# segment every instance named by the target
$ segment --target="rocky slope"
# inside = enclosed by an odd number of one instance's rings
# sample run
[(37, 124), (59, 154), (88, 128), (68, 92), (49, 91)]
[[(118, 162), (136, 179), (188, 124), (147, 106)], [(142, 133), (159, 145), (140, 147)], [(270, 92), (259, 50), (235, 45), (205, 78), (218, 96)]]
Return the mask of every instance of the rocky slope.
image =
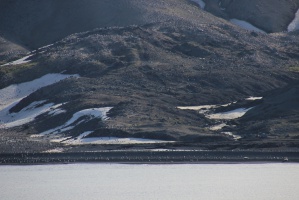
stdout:
[(3, 64), (4, 64), (10, 61), (15, 60), (20, 57), (26, 55), (29, 51), (25, 48), (21, 46), (16, 44), (13, 42), (7, 40), (2, 37), (0, 37), (0, 65)]
[(276, 137), (280, 136), (286, 139), (290, 140), (294, 139), (298, 139), (298, 134), (299, 128), (298, 123), (299, 118), (298, 114), (299, 108), (298, 83), (295, 83), (284, 88), (272, 91), (264, 97), (260, 104), (255, 107), (247, 113), (239, 120), (242, 125), (238, 131), (241, 132), (249, 137), (259, 136), (266, 137)]
[(289, 0), (285, 1), (275, 0), (204, 0), (206, 3), (205, 10), (225, 19), (230, 19), (234, 18), (246, 21), (265, 31), (269, 33), (287, 31), (288, 26), (294, 18), (296, 12), (299, 8), (299, 0)]
[[(243, 99), (250, 96), (265, 96), (264, 104), (267, 100), (266, 94), (270, 91), (293, 84), (298, 80), (297, 66), (299, 65), (299, 46), (298, 33), (287, 33), (265, 34), (247, 31), (235, 26), (200, 9), (192, 1), (170, 0), (159, 2), (153, 0), (106, 1), (90, 1), (82, 7), (79, 1), (64, 1), (61, 8), (54, 9), (60, 1), (51, 1), (52, 13), (58, 13), (53, 20), (50, 14), (39, 22), (32, 20), (30, 16), (37, 13), (30, 9), (43, 8), (48, 1), (40, 1), (32, 7), (17, 12), (29, 12), (29, 24), (21, 29), (25, 33), (12, 35), (20, 43), (30, 42), (29, 46), (33, 48), (50, 43), (74, 31), (82, 31), (99, 25), (100, 28), (70, 35), (52, 45), (33, 52), (21, 62), (0, 67), (0, 95), (2, 99), (0, 115), (3, 128), (9, 128), (5, 133), (9, 132), (33, 135), (43, 133), (51, 139), (63, 138), (73, 144), (85, 138), (100, 137), (138, 138), (201, 143), (233, 142), (236, 138), (229, 134), (241, 134), (244, 139), (253, 138), (260, 142), (260, 132), (255, 132), (251, 138), (246, 128), (249, 123), (256, 124), (255, 115), (263, 116), (268, 119), (266, 115), (258, 115), (264, 109), (262, 104), (251, 110), (239, 120), (213, 119), (207, 115), (249, 105), (245, 104), (235, 104), (225, 108), (212, 109), (206, 112), (178, 109), (177, 106), (196, 106), (216, 104), (220, 105)], [(82, 13), (81, 18), (75, 25), (69, 24), (72, 18), (61, 18), (66, 15), (58, 10), (74, 4), (69, 14)], [(87, 7), (91, 9), (96, 7), (103, 10), (99, 14), (103, 17), (95, 17), (97, 22), (86, 27), (81, 25), (92, 15), (93, 10), (81, 11)], [(45, 28), (36, 30), (41, 36), (30, 37), (38, 23), (43, 23)], [(16, 5), (22, 5), (22, 0), (15, 4), (11, 1), (7, 1), (6, 8), (17, 9)], [(11, 94), (11, 84), (20, 84), (14, 87), (21, 89), (17, 94)], [(278, 140), (286, 136), (277, 132), (274, 139)], [(13, 33), (17, 27), (5, 28), (8, 33)], [(49, 27), (59, 30), (45, 35)], [(66, 24), (74, 29), (60, 28), (62, 24)], [(224, 129), (214, 127), (226, 122)], [(297, 136), (294, 130), (292, 134), (294, 141)], [(121, 7), (121, 15), (116, 15)], [(284, 127), (290, 123), (286, 119)], [(58, 81), (52, 81), (54, 75)], [(273, 134), (270, 130), (264, 134)], [(62, 76), (68, 79), (57, 79)], [(270, 112), (268, 116), (276, 116)], [(285, 117), (290, 113), (286, 110)]]

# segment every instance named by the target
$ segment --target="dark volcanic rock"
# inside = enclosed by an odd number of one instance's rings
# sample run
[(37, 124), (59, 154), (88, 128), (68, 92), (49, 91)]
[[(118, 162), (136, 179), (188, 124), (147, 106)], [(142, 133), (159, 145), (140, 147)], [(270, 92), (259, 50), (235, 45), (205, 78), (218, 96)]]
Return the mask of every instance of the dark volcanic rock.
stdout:
[[(211, 131), (210, 127), (218, 123), (195, 111), (177, 109), (178, 106), (185, 106), (228, 103), (250, 96), (258, 96), (275, 89), (283, 87), (294, 82), (298, 77), (296, 70), (299, 63), (299, 42), (297, 33), (263, 34), (240, 29), (226, 21), (201, 10), (194, 4), (188, 1), (174, 0), (161, 1), (151, 0), (113, 1), (90, 1), (90, 4), (83, 5), (78, 1), (32, 1), (32, 7), (26, 7), (22, 1), (7, 1), (4, 7), (18, 10), (17, 5), (25, 6), (23, 14), (48, 5), (45, 15), (37, 21), (32, 20), (40, 12), (33, 12), (27, 18), (29, 26), (18, 27), (11, 24), (6, 29), (19, 43), (31, 42), (27, 45), (34, 48), (54, 41), (67, 34), (99, 26), (100, 28), (70, 35), (51, 46), (38, 51), (32, 57), (30, 63), (13, 66), (0, 67), (0, 88), (38, 78), (49, 73), (79, 74), (81, 78), (71, 78), (40, 89), (26, 97), (9, 110), (15, 114), (37, 100), (45, 103), (63, 103), (61, 109), (67, 111), (54, 116), (43, 113), (32, 122), (13, 130), (31, 134), (36, 134), (63, 125), (77, 112), (87, 108), (113, 107), (108, 113), (109, 120), (94, 119), (87, 121), (84, 117), (77, 120), (84, 120), (75, 130), (69, 129), (59, 135), (75, 137), (87, 131), (92, 131), (91, 136), (106, 136), (133, 137), (204, 143), (230, 142), (232, 138), (218, 132)], [(264, 137), (263, 133), (268, 133), (272, 126), (263, 126), (263, 120), (255, 121), (250, 118), (246, 121), (234, 121), (233, 131), (241, 130), (241, 134), (246, 135), (251, 127), (255, 135)], [(83, 25), (91, 16), (95, 18), (94, 23)], [(17, 20), (21, 17), (17, 15), (10, 20)], [(74, 18), (79, 12), (82, 19)], [(101, 8), (96, 16), (94, 12), (97, 8)], [(123, 14), (117, 15), (121, 6)], [(14, 30), (24, 30), (24, 35)], [(287, 127), (287, 121), (280, 128)], [(248, 121), (253, 126), (245, 126)], [(12, 16), (9, 12), (3, 15)], [(75, 7), (67, 7), (73, 3)], [(58, 4), (63, 6), (55, 9)], [(282, 137), (276, 134), (277, 138)]]
[(205, 9), (210, 12), (217, 16), (222, 17), (228, 19), (234, 18), (244, 20), (269, 33), (276, 32), (286, 31), (288, 26), (294, 18), (295, 14), (299, 7), (299, 0), (289, 0), (285, 1), (277, 0), (204, 0), (207, 4)]
[(272, 92), (263, 98), (263, 100), (261, 104), (257, 106), (253, 109), (248, 112), (243, 118), (245, 120), (253, 119), (257, 120), (264, 119), (268, 119), (284, 117), (287, 115), (297, 115), (299, 110), (299, 85), (297, 84), (293, 84), (281, 89), (279, 89)]
[(293, 139), (298, 138), (299, 128), (299, 87), (298, 83), (294, 83), (282, 89), (275, 90), (266, 95), (261, 103), (246, 113), (239, 121), (242, 125), (240, 127), (239, 132), (248, 136), (252, 135), (263, 138), (266, 137), (286, 137), (283, 139)]
[(29, 52), (27, 49), (10, 41), (7, 40), (0, 36), (0, 65), (4, 64), (12, 60), (14, 60)]
[[(114, 107), (108, 115), (110, 119), (104, 123), (89, 123), (74, 131), (70, 131), (65, 134), (74, 136), (91, 129), (99, 136), (118, 135), (143, 138), (193, 141), (204, 141), (225, 140), (224, 136), (217, 136), (208, 129), (212, 122), (199, 113), (192, 111), (178, 110), (176, 106), (187, 105), (199, 105), (231, 102), (232, 100), (262, 93), (285, 85), (293, 80), (295, 75), (287, 66), (295, 64), (298, 60), (289, 56), (298, 52), (297, 45), (286, 45), (285, 40), (297, 42), (296, 36), (258, 34), (254, 38), (248, 31), (240, 32), (228, 24), (220, 24), (216, 26), (209, 26), (195, 22), (188, 22), (180, 20), (141, 26), (133, 26), (118, 28), (97, 29), (93, 31), (71, 35), (36, 57), (35, 60), (43, 70), (39, 70), (39, 74), (51, 71), (80, 74), (82, 77), (78, 79), (69, 79), (41, 89), (24, 99), (10, 111), (17, 112), (35, 101), (45, 100), (57, 103), (68, 102), (63, 108), (69, 112), (53, 118), (45, 116), (38, 118), (27, 131), (34, 133), (38, 133), (60, 125), (69, 119), (73, 113), (88, 108), (109, 106)], [(38, 68), (32, 68), (27, 73), (31, 70), (35, 72)], [(110, 128), (110, 132), (102, 131)]]

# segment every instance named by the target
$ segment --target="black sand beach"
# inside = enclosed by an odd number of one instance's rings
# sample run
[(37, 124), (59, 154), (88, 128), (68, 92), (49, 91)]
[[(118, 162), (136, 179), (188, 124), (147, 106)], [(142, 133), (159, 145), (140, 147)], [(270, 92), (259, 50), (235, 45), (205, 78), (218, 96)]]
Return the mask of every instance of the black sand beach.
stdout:
[(4, 165), (15, 164), (46, 164), (65, 163), (63, 164), (72, 163), (80, 163), (84, 162), (87, 163), (91, 162), (104, 163), (125, 163), (154, 164), (189, 163), (237, 163), (276, 162), (299, 162), (299, 152), (282, 152), (260, 151), (186, 151), (175, 151), (177, 150), (169, 151), (153, 151), (141, 150), (139, 151), (111, 151), (93, 152), (71, 153), (30, 153), (0, 154), (0, 164)]

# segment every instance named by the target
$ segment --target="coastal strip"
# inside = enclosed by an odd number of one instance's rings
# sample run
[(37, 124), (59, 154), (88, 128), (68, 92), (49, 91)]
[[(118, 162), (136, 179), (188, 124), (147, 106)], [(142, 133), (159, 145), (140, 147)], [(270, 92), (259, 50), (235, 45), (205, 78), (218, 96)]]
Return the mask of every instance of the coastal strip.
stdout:
[(299, 152), (287, 152), (255, 151), (182, 151), (149, 151), (113, 151), (91, 152), (54, 153), (14, 153), (0, 154), (0, 165), (11, 165), (15, 164), (20, 165), (24, 164), (25, 165), (39, 164), (82, 163), (94, 162), (103, 163), (132, 163), (161, 164), (165, 163), (169, 164), (174, 163), (195, 163), (214, 162), (218, 163), (245, 162), (299, 162)]

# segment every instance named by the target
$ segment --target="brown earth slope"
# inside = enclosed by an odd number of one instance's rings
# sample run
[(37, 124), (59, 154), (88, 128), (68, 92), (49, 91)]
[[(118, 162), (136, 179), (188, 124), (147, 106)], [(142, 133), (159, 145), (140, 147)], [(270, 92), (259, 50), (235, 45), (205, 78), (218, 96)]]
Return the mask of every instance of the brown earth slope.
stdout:
[[(87, 108), (104, 107), (108, 106), (113, 108), (108, 114), (109, 120), (103, 121), (97, 119), (82, 123), (74, 129), (61, 132), (60, 136), (68, 136), (75, 137), (84, 132), (89, 131), (94, 132), (89, 136), (110, 136), (148, 138), (190, 142), (234, 142), (231, 137), (210, 130), (210, 127), (220, 122), (205, 118), (205, 116), (195, 111), (179, 110), (176, 106), (183, 106), (227, 103), (250, 96), (262, 95), (266, 92), (294, 83), (298, 79), (298, 74), (291, 66), (299, 66), (299, 46), (298, 33), (288, 34), (284, 33), (267, 35), (243, 30), (223, 20), (201, 10), (194, 4), (188, 1), (170, 0), (159, 2), (153, 0), (141, 1), (122, 1), (127, 3), (129, 10), (139, 10), (133, 16), (141, 23), (137, 25), (124, 19), (122, 27), (115, 27), (113, 21), (102, 19), (103, 23), (108, 23), (109, 27), (105, 27), (71, 35), (49, 47), (33, 55), (29, 63), (22, 65), (0, 67), (0, 89), (15, 83), (19, 83), (35, 79), (49, 73), (56, 73), (79, 74), (81, 78), (71, 78), (41, 89), (28, 96), (9, 111), (13, 113), (17, 113), (33, 102), (44, 100), (48, 103), (66, 103), (61, 107), (68, 112), (53, 116), (45, 114), (37, 117), (33, 122), (7, 131), (21, 132), (25, 134), (37, 134), (63, 124), (76, 112)], [(113, 8), (117, 6), (113, 3), (105, 2)]]

